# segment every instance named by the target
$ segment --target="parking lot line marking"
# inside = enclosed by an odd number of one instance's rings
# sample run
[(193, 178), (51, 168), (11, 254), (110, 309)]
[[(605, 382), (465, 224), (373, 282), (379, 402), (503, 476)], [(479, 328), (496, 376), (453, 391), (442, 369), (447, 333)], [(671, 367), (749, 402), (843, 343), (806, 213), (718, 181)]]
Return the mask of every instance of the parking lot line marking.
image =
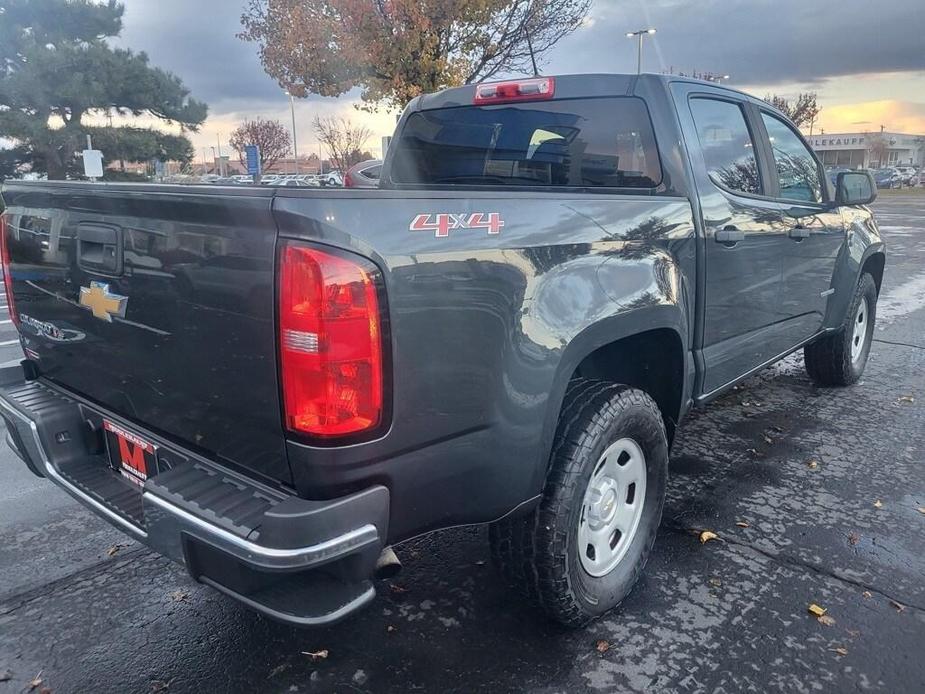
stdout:
[(19, 339), (14, 339), (16, 340), (12, 340), (0, 342), (0, 347), (5, 346), (7, 346), (19, 343)]

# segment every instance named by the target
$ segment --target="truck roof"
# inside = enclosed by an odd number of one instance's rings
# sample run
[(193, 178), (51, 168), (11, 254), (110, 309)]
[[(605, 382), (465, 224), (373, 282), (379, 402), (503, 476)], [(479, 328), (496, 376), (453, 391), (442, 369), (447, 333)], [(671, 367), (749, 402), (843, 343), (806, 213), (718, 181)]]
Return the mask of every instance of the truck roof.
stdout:
[[(637, 85), (645, 83), (651, 88), (660, 84), (663, 89), (667, 89), (667, 85), (674, 82), (683, 82), (701, 84), (716, 89), (721, 89), (751, 100), (757, 100), (754, 96), (718, 83), (683, 76), (648, 73), (636, 74), (618, 73), (583, 73), (585, 74), (544, 75), (540, 77), (553, 77), (555, 81), (555, 99), (579, 98), (601, 96), (634, 95), (637, 91)], [(421, 95), (413, 100), (409, 105), (409, 110), (425, 110), (458, 106), (473, 105), (477, 83), (473, 83), (457, 87), (452, 87), (434, 93)], [(505, 79), (487, 80), (488, 83), (532, 79), (531, 75)]]

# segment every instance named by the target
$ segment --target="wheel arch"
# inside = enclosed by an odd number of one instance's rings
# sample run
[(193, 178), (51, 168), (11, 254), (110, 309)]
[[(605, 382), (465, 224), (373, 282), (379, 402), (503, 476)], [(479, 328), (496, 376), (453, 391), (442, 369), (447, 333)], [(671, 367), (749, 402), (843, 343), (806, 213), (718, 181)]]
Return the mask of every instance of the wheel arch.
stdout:
[(871, 274), (874, 279), (877, 289), (878, 294), (880, 293), (885, 266), (886, 259), (884, 251), (878, 248), (871, 251), (864, 259), (860, 268), (859, 277), (866, 273)]
[(687, 322), (679, 305), (658, 305), (619, 314), (587, 327), (568, 344), (559, 363), (544, 425), (544, 450), (548, 458), (568, 383), (577, 376), (597, 378), (640, 388), (652, 396), (663, 415), (670, 442), (679, 421), (687, 410), (694, 366), (692, 358), (687, 348)]

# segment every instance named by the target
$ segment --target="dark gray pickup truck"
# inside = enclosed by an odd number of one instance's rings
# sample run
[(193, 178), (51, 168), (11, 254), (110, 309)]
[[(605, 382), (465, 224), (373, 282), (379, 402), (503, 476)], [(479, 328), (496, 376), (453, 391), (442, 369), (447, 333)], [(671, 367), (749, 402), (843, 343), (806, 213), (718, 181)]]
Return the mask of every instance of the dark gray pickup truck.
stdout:
[(9, 443), (35, 474), (45, 476), (132, 537), (185, 565), (194, 578), (276, 619), (313, 626), (339, 619), (373, 600), (374, 580), (399, 566), (391, 546), (430, 530), (489, 522), (493, 555), (503, 575), (559, 622), (580, 625), (618, 604), (632, 588), (653, 546), (665, 496), (669, 446), (688, 408), (705, 403), (760, 369), (802, 347), (807, 371), (818, 385), (855, 383), (867, 362), (885, 259), (883, 243), (868, 207), (876, 192), (868, 173), (842, 172), (834, 189), (798, 131), (767, 103), (714, 84), (663, 76), (588, 75), (534, 78), (456, 88), (417, 98), (405, 110), (384, 163), (380, 189), (356, 190), (25, 182), (5, 184), (2, 257), (10, 313), (21, 335), (25, 361), (0, 371), (0, 405)]

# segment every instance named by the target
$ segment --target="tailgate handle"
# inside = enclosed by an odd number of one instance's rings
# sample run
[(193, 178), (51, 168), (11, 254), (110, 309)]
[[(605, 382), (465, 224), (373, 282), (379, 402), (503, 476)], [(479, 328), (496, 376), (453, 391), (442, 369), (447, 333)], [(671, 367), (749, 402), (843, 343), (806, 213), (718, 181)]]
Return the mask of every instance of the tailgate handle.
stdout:
[(123, 270), (123, 238), (122, 229), (114, 226), (95, 224), (79, 224), (77, 234), (77, 259), (79, 268), (92, 272), (110, 275), (120, 275)]

